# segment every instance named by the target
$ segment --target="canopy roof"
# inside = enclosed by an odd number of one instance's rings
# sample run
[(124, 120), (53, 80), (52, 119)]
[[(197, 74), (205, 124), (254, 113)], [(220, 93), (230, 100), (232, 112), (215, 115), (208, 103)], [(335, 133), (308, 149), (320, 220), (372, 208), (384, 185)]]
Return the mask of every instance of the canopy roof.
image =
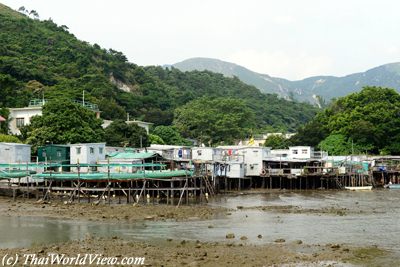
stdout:
[(139, 153), (129, 152), (116, 152), (111, 154), (108, 156), (112, 159), (145, 159), (152, 158), (158, 156), (159, 156), (159, 154), (150, 152), (143, 152)]

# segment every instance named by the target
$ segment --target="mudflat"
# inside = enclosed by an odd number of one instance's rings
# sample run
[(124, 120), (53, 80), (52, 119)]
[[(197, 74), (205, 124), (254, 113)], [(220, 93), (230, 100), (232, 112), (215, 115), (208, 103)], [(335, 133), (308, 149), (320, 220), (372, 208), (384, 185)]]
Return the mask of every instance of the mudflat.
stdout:
[[(246, 236), (235, 236), (235, 233), (227, 233), (226, 241), (220, 242), (187, 241), (184, 236), (154, 242), (122, 238), (117, 236), (111, 237), (86, 236), (79, 240), (48, 244), (35, 244), (29, 247), (0, 249), (0, 255), (26, 254), (33, 253), (40, 257), (44, 257), (50, 253), (63, 254), (74, 257), (78, 254), (99, 254), (106, 257), (145, 257), (145, 266), (355, 266), (400, 266), (400, 260), (391, 252), (376, 246), (357, 247), (344, 244), (306, 244), (302, 240), (290, 241), (279, 239), (272, 243), (255, 245), (249, 242)], [(131, 205), (125, 204), (117, 205), (82, 203), (65, 203), (61, 201), (47, 202), (25, 199), (14, 201), (9, 198), (0, 198), (0, 213), (4, 216), (22, 216), (47, 217), (85, 221), (93, 221), (117, 223), (156, 220), (161, 222), (165, 220), (175, 220), (179, 221), (192, 220), (206, 220), (214, 218), (218, 214), (228, 214), (235, 211), (220, 207), (213, 207), (205, 205), (182, 206), (178, 207), (170, 205)], [(269, 210), (269, 208), (256, 206), (255, 209)], [(286, 208), (293, 211), (292, 207)], [(238, 210), (244, 209), (240, 206)]]

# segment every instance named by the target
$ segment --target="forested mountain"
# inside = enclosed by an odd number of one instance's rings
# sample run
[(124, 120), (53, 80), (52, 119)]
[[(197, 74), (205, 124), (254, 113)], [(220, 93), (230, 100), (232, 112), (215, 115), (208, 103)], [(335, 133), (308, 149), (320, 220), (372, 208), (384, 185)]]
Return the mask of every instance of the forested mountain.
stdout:
[(173, 66), (183, 71), (203, 70), (207, 70), (222, 74), (228, 77), (236, 76), (245, 83), (255, 86), (265, 93), (275, 93), (284, 98), (294, 98), (298, 100), (313, 103), (321, 100), (316, 97), (319, 96), (326, 100), (347, 95), (347, 94), (359, 91), (365, 86), (379, 86), (393, 88), (400, 92), (400, 63), (392, 63), (377, 67), (364, 72), (352, 74), (343, 77), (325, 76), (317, 76), (295, 81), (274, 77), (264, 74), (257, 73), (235, 64), (216, 59), (204, 58), (193, 58), (174, 64)]
[(134, 118), (149, 121), (159, 125), (169, 125), (173, 123), (175, 109), (201, 97), (239, 99), (254, 113), (254, 129), (282, 129), (293, 130), (313, 117), (316, 111), (315, 106), (283, 100), (274, 95), (263, 94), (257, 89), (242, 82), (236, 78), (229, 78), (207, 71), (182, 72), (175, 68), (144, 67), (128, 62), (123, 53), (78, 40), (65, 25), (59, 26), (51, 20), (33, 19), (0, 4), (0, 107), (19, 107), (26, 106), (30, 99), (44, 97), (48, 99), (63, 98), (78, 99), (82, 97), (82, 91), (85, 90), (85, 100), (98, 104), (102, 111), (101, 116), (105, 119), (124, 119), (127, 111)]

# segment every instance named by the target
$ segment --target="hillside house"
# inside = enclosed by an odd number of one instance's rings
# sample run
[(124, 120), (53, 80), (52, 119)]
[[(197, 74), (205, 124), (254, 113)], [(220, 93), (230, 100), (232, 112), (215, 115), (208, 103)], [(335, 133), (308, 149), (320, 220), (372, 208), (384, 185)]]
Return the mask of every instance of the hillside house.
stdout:
[[(47, 102), (45, 99), (35, 99), (30, 101), (28, 107), (20, 108), (9, 108), (10, 113), (9, 118), (9, 125), (10, 133), (17, 135), (21, 134), (19, 129), (23, 126), (29, 125), (32, 117), (35, 116), (42, 116), (42, 109), (43, 105)], [(81, 105), (86, 108), (91, 110), (96, 113), (96, 117), (100, 119), (100, 112), (97, 105), (88, 102), (78, 101), (73, 101), (73, 102)]]

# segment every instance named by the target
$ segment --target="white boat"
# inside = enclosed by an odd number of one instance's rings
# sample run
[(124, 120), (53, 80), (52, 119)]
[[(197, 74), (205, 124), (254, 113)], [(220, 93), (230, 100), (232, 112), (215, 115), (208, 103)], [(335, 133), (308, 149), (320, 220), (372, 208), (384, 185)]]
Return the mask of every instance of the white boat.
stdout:
[(354, 191), (367, 190), (372, 190), (372, 186), (346, 186), (345, 189), (348, 190)]

